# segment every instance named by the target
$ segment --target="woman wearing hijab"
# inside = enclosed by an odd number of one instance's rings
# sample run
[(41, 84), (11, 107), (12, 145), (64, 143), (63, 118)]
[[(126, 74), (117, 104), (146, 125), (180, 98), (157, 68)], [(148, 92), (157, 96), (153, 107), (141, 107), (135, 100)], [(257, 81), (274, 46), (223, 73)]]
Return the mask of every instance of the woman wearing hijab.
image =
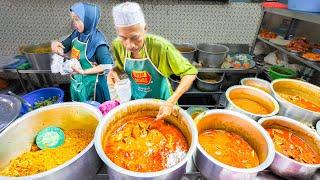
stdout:
[(75, 74), (71, 75), (71, 85), (70, 87), (71, 97), (73, 101), (78, 101), (82, 102), (92, 100), (97, 101), (101, 103), (110, 100), (109, 90), (108, 92), (106, 77), (104, 72), (112, 63), (112, 59), (109, 50), (108, 44), (102, 32), (97, 29), (100, 17), (100, 8), (94, 4), (84, 3), (76, 3), (70, 7), (70, 16), (72, 20), (72, 25), (75, 30), (73, 31), (71, 35), (62, 42), (54, 41), (51, 43), (52, 52), (62, 55), (67, 52), (71, 51), (70, 57), (79, 60), (82, 69), (74, 67)]

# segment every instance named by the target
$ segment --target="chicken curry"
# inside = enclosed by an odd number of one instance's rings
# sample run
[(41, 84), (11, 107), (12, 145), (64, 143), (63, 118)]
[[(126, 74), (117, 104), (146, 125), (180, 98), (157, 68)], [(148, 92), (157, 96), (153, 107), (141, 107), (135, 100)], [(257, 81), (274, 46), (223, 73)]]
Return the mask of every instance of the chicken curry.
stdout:
[(315, 151), (302, 139), (293, 133), (288, 130), (281, 129), (275, 128), (269, 128), (271, 129), (266, 129), (269, 134), (271, 137), (275, 146), (275, 149), (282, 154), (286, 156), (299, 162), (310, 164), (320, 164), (320, 158), (319, 154)]
[(106, 154), (110, 159), (113, 162), (119, 166), (132, 171), (141, 172), (150, 172), (159, 171), (172, 166), (180, 162), (185, 156), (188, 150), (188, 144), (184, 136), (178, 128), (162, 120), (155, 121), (153, 116), (139, 116), (131, 119), (111, 133), (109, 137), (105, 137), (106, 141), (104, 150)]

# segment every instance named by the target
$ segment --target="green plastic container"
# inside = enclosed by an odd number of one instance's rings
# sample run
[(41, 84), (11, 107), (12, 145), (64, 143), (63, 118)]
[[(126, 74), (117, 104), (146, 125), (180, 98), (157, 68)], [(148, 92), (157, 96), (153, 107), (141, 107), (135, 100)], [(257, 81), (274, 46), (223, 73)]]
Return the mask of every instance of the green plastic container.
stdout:
[(282, 66), (271, 66), (269, 69), (269, 75), (271, 76), (272, 80), (280, 79), (285, 78), (293, 78), (297, 77), (297, 74), (295, 70), (288, 68), (286, 68)]
[(187, 109), (188, 114), (194, 119), (196, 118), (196, 116), (203, 112), (210, 110), (204, 106), (196, 105), (194, 106), (192, 106)]

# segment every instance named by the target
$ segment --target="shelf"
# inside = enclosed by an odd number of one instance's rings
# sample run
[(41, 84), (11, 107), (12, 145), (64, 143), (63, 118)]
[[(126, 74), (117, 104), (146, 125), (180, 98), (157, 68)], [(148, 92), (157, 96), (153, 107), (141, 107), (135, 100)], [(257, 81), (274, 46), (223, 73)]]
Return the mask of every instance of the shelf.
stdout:
[(294, 53), (289, 52), (289, 51), (284, 48), (280, 46), (276, 45), (269, 41), (259, 37), (257, 37), (259, 40), (277, 49), (283, 53), (284, 53), (293, 58), (299, 61), (312, 68), (318, 70), (316, 71), (320, 71), (320, 63), (314, 62), (309, 61), (301, 57)]
[(213, 68), (198, 68), (198, 71), (201, 72), (208, 72), (223, 73), (223, 72), (228, 73), (239, 73), (243, 74), (252, 73), (259, 73), (260, 71), (261, 70), (256, 67), (254, 67), (254, 68), (242, 70), (234, 69), (229, 69)]
[(196, 85), (192, 85), (192, 87), (186, 92), (183, 94), (206, 94), (210, 95), (217, 94), (222, 94), (225, 92), (220, 91), (220, 90), (212, 92), (202, 91), (201, 91), (194, 86)]
[(37, 70), (30, 69), (26, 70), (18, 70), (19, 73), (34, 74), (45, 74), (46, 73), (51, 74), (52, 73), (51, 70)]
[(15, 73), (18, 71), (15, 69), (0, 69), (0, 73), (10, 72), (11, 73)]
[(28, 74), (48, 74), (52, 73), (51, 70), (35, 70), (31, 69), (25, 70), (9, 69), (0, 69), (0, 73), (10, 72), (15, 73), (19, 72), (20, 73), (25, 74), (23, 73)]
[[(200, 106), (204, 106), (208, 108), (209, 109), (223, 109), (224, 107), (225, 106), (217, 105), (199, 105)], [(184, 109), (187, 109), (192, 106), (197, 106), (197, 105), (193, 105), (179, 104), (179, 108), (180, 107)]]
[(264, 11), (268, 13), (276, 14), (279, 15), (284, 16), (301, 20), (318, 24), (320, 24), (320, 13), (312, 13), (296, 11), (285, 9), (267, 8)]

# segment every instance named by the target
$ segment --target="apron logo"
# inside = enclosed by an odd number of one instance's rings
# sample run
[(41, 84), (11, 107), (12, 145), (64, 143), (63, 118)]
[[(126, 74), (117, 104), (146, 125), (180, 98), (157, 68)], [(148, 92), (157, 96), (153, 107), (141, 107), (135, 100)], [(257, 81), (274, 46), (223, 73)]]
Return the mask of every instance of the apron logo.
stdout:
[(71, 50), (71, 56), (72, 60), (73, 58), (79, 60), (80, 58), (80, 50), (77, 49), (73, 47)]
[(149, 85), (151, 81), (152, 78), (150, 74), (146, 71), (132, 71), (131, 75), (133, 79), (134, 79), (137, 84)]

